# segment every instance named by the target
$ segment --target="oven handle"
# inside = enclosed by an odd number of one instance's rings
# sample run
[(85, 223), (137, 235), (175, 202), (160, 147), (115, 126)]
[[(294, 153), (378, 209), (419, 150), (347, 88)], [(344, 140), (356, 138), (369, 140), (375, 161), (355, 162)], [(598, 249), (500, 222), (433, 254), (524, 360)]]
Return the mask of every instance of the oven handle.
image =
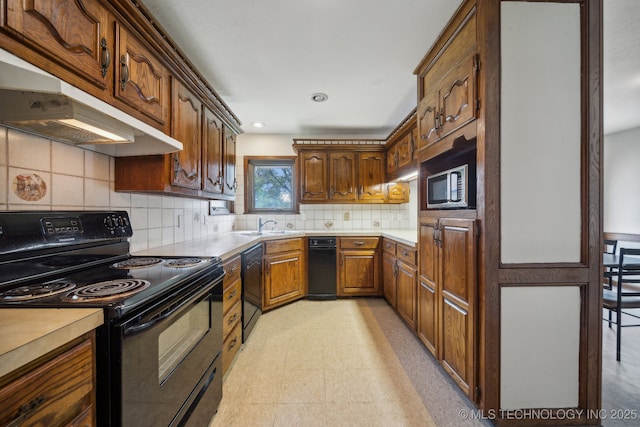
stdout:
[[(166, 319), (179, 310), (189, 304), (199, 303), (203, 298), (195, 298), (195, 294), (190, 294), (179, 301), (169, 304), (162, 308), (156, 310), (154, 316), (148, 321), (143, 323), (125, 326), (123, 330), (123, 335), (126, 336), (134, 335), (149, 329)], [(211, 288), (207, 288), (206, 296), (208, 296)]]

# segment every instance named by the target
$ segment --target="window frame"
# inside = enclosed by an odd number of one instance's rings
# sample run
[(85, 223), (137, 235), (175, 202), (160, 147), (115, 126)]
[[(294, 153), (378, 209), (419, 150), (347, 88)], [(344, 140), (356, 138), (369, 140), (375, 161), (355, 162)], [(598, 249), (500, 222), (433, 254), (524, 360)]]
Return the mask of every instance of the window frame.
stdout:
[[(244, 199), (245, 203), (245, 214), (281, 214), (283, 215), (299, 213), (298, 184), (298, 179), (297, 156), (244, 156), (244, 167), (245, 195)], [(259, 209), (254, 206), (255, 197), (254, 192), (254, 166), (291, 166), (292, 170), (292, 209)]]

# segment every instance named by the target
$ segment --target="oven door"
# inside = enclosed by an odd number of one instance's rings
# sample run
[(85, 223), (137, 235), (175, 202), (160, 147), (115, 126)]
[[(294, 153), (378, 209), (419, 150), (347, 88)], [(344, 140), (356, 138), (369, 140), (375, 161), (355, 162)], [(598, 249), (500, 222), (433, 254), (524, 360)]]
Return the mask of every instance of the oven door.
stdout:
[[(133, 318), (116, 326), (118, 336), (121, 341), (120, 393), (121, 425), (126, 426), (159, 425), (165, 426), (182, 424), (186, 415), (192, 413), (202, 396), (212, 396), (217, 401), (205, 403), (211, 410), (211, 417), (215, 413), (221, 396), (222, 379), (220, 370), (214, 362), (222, 348), (222, 278), (212, 282), (209, 276), (196, 286), (192, 283), (180, 292), (163, 299)], [(205, 393), (206, 388), (217, 388), (215, 393)], [(185, 289), (193, 289), (189, 293)]]

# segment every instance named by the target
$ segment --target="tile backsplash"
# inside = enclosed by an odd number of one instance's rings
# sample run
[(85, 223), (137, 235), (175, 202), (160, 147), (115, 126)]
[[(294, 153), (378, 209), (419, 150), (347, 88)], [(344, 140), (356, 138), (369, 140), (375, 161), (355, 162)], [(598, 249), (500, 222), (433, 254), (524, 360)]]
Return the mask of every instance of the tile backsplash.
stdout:
[[(78, 147), (44, 139), (0, 126), (0, 210), (125, 210), (129, 213), (134, 231), (131, 241), (131, 251), (137, 251), (177, 243), (228, 231), (257, 229), (258, 215), (244, 215), (244, 190), (242, 184), (238, 189), (235, 210), (238, 214), (208, 216), (208, 201), (185, 198), (114, 192), (114, 158)], [(295, 215), (265, 215), (263, 220), (276, 219), (278, 229), (356, 230), (367, 229), (412, 229), (417, 227), (417, 212), (416, 181), (411, 183), (411, 203), (396, 205), (360, 204), (300, 205), (300, 213)], [(237, 166), (238, 182), (243, 184), (243, 157), (238, 155)]]
[(184, 198), (114, 192), (114, 158), (70, 145), (51, 141), (0, 126), (0, 210), (124, 210), (129, 213), (134, 231), (131, 241), (131, 251), (136, 251), (180, 242), (232, 230), (234, 226), (235, 215), (208, 216), (208, 201)]
[[(330, 230), (413, 229), (417, 228), (417, 181), (410, 182), (410, 203), (394, 204), (300, 204), (300, 214), (292, 215), (262, 215), (263, 220), (277, 220), (277, 229), (318, 230)], [(258, 215), (246, 214), (238, 214), (236, 220), (236, 228), (243, 230), (252, 230), (257, 228)], [(236, 213), (244, 213), (244, 186), (239, 186), (236, 199)], [(238, 182), (244, 183), (243, 158), (238, 156), (236, 171)], [(274, 224), (268, 224), (268, 229)]]

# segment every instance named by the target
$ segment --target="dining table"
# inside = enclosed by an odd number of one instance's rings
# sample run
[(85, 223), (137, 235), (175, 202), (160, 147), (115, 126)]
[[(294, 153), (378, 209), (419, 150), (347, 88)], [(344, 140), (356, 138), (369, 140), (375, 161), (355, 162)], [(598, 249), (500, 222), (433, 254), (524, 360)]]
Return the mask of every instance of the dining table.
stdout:
[[(620, 257), (616, 254), (603, 253), (603, 261), (604, 267), (609, 268), (615, 268), (619, 267)], [(640, 256), (632, 256), (628, 255), (624, 257), (625, 262), (624, 263), (625, 266), (629, 266), (633, 268), (640, 268)]]

